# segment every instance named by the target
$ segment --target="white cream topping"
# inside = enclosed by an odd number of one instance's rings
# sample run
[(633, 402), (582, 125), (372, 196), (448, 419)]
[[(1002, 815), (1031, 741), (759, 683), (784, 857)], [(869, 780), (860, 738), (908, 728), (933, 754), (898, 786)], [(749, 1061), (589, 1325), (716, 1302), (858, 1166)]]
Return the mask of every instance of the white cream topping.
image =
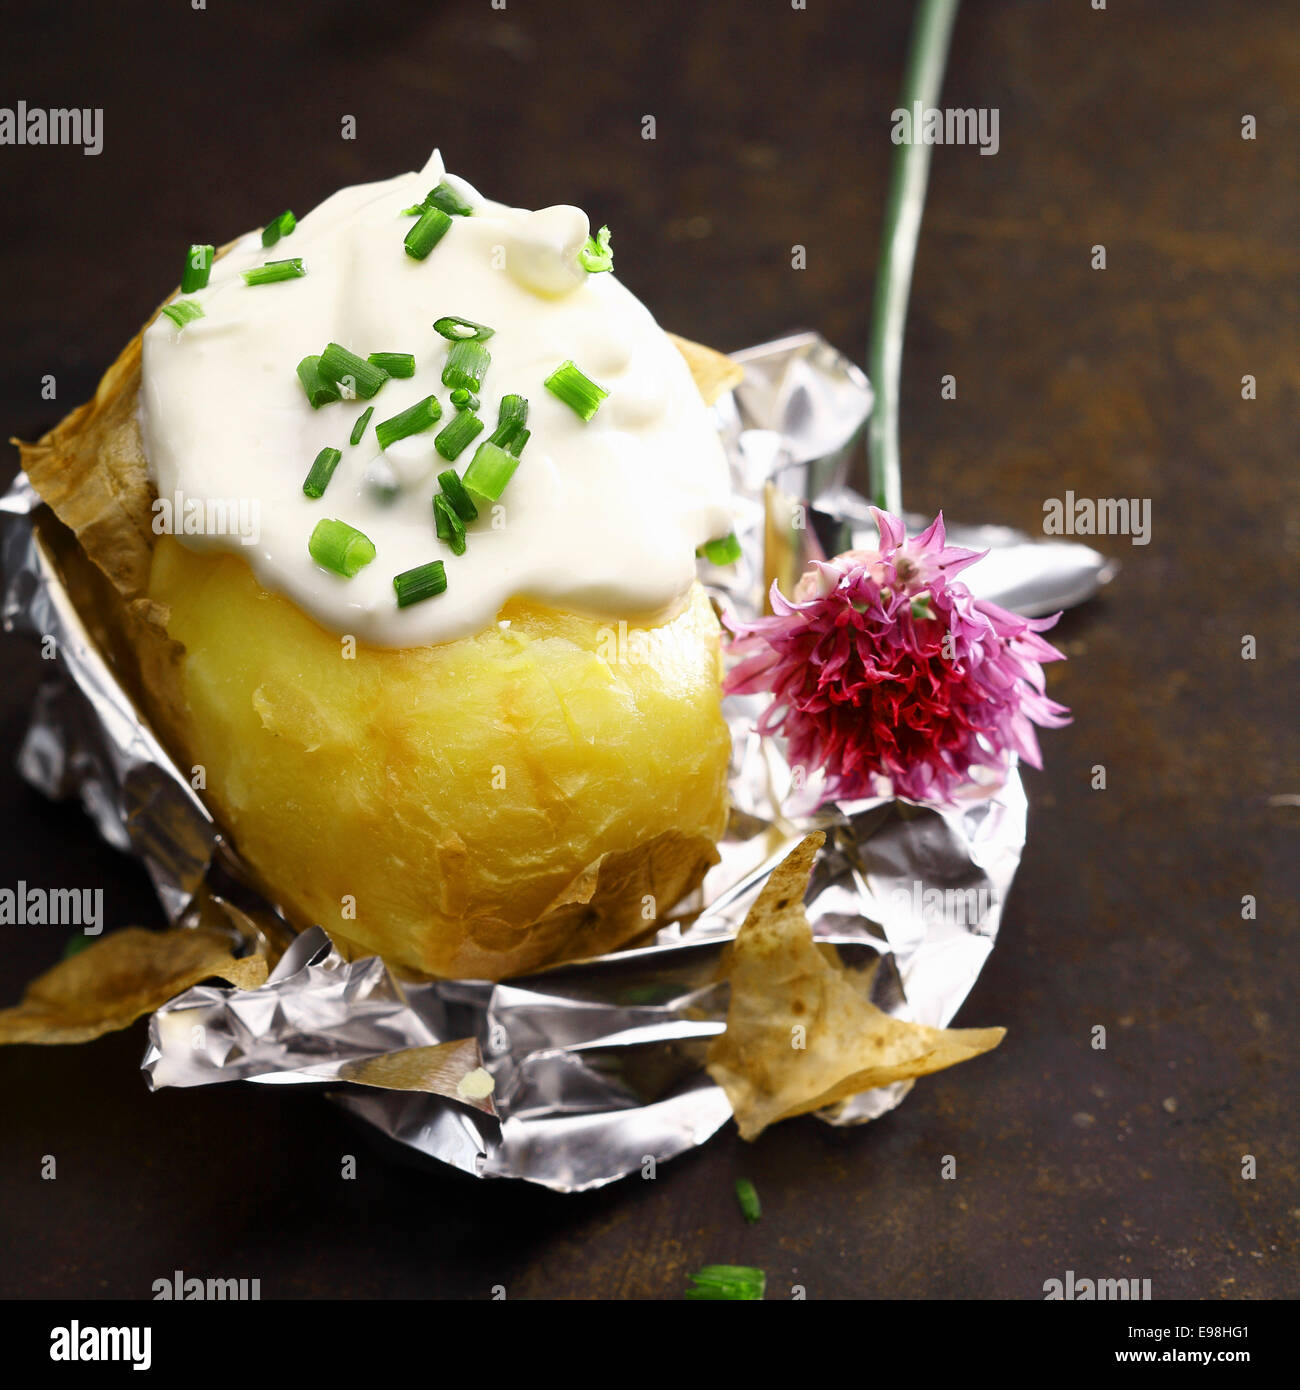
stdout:
[[(191, 295), (205, 315), (179, 330), (163, 315), (144, 334), (140, 422), (150, 472), (161, 502), (154, 523), (193, 547), (233, 549), (247, 560), (263, 587), (286, 595), (328, 629), (377, 645), (396, 647), (434, 644), (483, 630), (512, 596), (531, 597), (558, 608), (629, 618), (669, 613), (681, 603), (695, 575), (695, 547), (732, 529), (726, 458), (685, 362), (645, 307), (610, 273), (586, 274), (577, 258), (590, 230), (585, 213), (564, 205), (531, 212), (491, 202), (445, 171), (437, 151), (423, 171), (334, 193), (270, 249), (250, 233), (215, 263), (208, 287)], [(497, 508), (481, 504), (461, 557), (436, 538), (432, 505), (437, 473), (454, 466), (461, 474), (495, 426), (501, 397), (512, 392), (528, 398), (530, 439)], [(440, 378), (449, 345), (431, 326), (451, 314), (493, 327), (479, 413), (486, 427), (452, 465), (435, 452), (434, 436), (456, 414)], [(417, 361), (413, 379), (389, 379), (372, 400), (345, 400), (312, 410), (296, 376), (297, 363), (333, 341), (356, 353), (410, 352)], [(423, 262), (404, 253), (403, 239), (415, 220), (401, 211), (421, 201), (443, 177), (475, 210), (458, 218)], [(377, 557), (350, 580), (318, 567), (308, 553), (308, 537), (321, 518), (339, 518), (367, 534)], [(589, 424), (543, 386), (545, 377), (569, 358), (610, 393)], [(380, 451), (373, 427), (433, 393), (444, 411), (435, 427)], [(392, 577), (438, 558), (446, 565), (447, 592), (405, 609), (396, 606)], [(322, 499), (305, 498), (301, 485), (319, 451), (329, 445), (344, 455)], [(307, 273), (300, 279), (249, 287), (239, 272), (290, 256), (301, 258)], [(353, 424), (369, 405), (375, 410), (360, 444), (348, 444)], [(194, 507), (202, 508), (207, 529), (185, 535)], [(242, 528), (213, 524), (225, 514), (257, 521)]]

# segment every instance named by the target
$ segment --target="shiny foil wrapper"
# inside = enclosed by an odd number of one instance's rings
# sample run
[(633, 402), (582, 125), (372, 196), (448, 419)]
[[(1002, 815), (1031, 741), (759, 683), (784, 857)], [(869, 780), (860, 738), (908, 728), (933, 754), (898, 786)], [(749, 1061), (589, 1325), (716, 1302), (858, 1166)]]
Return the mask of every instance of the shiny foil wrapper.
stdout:
[[(718, 978), (720, 959), (773, 868), (810, 829), (827, 831), (805, 902), (814, 933), (854, 966), (878, 960), (872, 1001), (890, 1013), (936, 1027), (950, 1023), (991, 950), (1025, 839), (1027, 806), (1018, 772), (956, 807), (928, 807), (888, 798), (824, 807), (811, 818), (783, 815), (791, 774), (777, 743), (754, 734), (759, 697), (728, 697), (723, 706), (733, 735), (732, 812), (717, 866), (649, 944), (499, 983), (405, 980), (376, 957), (346, 961), (320, 927), (294, 935), (275, 906), (252, 889), (235, 852), (126, 695), (63, 582), (59, 531), (22, 474), (1, 502), (5, 628), (54, 639), (50, 674), (40, 688), (17, 763), (26, 780), (52, 797), (77, 795), (106, 840), (143, 861), (172, 924), (221, 923), (236, 942), (255, 943), (279, 960), (263, 988), (251, 991), (205, 985), (186, 990), (152, 1015), (143, 1070), (150, 1087), (204, 1085), (234, 1080), (323, 1086), (338, 1105), (407, 1148), (480, 1177), (518, 1178), (564, 1192), (594, 1188), (703, 1143), (730, 1118), (730, 1104), (703, 1067), (710, 1040), (724, 1030), (729, 987)], [(747, 618), (761, 613), (773, 578), (787, 590), (810, 561), (876, 542), (868, 505), (846, 482), (873, 402), (869, 382), (851, 362), (815, 334), (802, 334), (735, 354), (746, 380), (713, 409), (731, 466), (742, 560), (722, 570), (701, 561), (701, 577), (719, 604)], [(990, 553), (962, 576), (974, 593), (1029, 616), (1081, 603), (1111, 578), (1113, 566), (1082, 544), (1035, 540), (1004, 527), (948, 525), (949, 542)], [(473, 1039), (496, 1083), (491, 1102), (466, 1103), (402, 1086), (402, 1054)], [(819, 1116), (835, 1126), (865, 1122), (898, 1105), (910, 1082), (858, 1094)], [(803, 525), (791, 526), (792, 503), (802, 504)]]

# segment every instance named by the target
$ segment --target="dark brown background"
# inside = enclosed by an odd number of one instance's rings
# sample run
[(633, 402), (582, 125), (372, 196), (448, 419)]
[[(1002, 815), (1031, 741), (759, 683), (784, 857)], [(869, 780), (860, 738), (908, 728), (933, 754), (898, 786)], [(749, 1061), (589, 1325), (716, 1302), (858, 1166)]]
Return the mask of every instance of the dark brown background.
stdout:
[[(1031, 839), (998, 947), (960, 1020), (1011, 1029), (993, 1056), (922, 1082), (900, 1111), (864, 1129), (840, 1133), (803, 1119), (746, 1146), (729, 1130), (703, 1151), (594, 1195), (569, 1198), (394, 1165), (321, 1100), (251, 1087), (148, 1095), (138, 1072), (143, 1027), (84, 1048), (0, 1051), (0, 1293), (143, 1297), (169, 1272), (261, 1278), (264, 1297), (416, 1295), (677, 1297), (688, 1270), (715, 1260), (765, 1266), (774, 1296), (801, 1282), (813, 1297), (1040, 1297), (1045, 1278), (1150, 1276), (1157, 1297), (1255, 1298), (1296, 1294), (1294, 861), (1300, 809), (1269, 800), (1296, 791), (1294, 752), (1298, 218), (1300, 42), (1288, 4), (970, 2), (960, 14), (945, 104), (1000, 108), (1002, 151), (936, 150), (904, 369), (903, 452), (909, 506), (1037, 528), (1045, 497), (1126, 495), (1152, 499), (1153, 542), (1102, 541), (1125, 567), (1111, 591), (1060, 626), (1070, 665), (1053, 672), (1052, 693), (1075, 707), (1074, 726), (1046, 737), (1047, 772), (1030, 775)], [(189, 240), (223, 241), (290, 205), (301, 213), (337, 186), (419, 166), (433, 143), (484, 191), (529, 206), (572, 200), (615, 228), (619, 273), (670, 328), (729, 350), (809, 326), (861, 359), (909, 4), (622, 4), (553, 0), (312, 4), (174, 3), (27, 8), (6, 18), (2, 104), (104, 106), (105, 152), (0, 148), (1, 424), (31, 437), (76, 403), (174, 280)], [(142, 873), (98, 842), (76, 806), (50, 806), (19, 783), (7, 755), (0, 773), (0, 885), (103, 884), (108, 926), (160, 920)], [(29, 648), (5, 640), (0, 731), (6, 750), (19, 740), (40, 665)], [(5, 1003), (63, 947), (51, 930), (0, 927)], [(740, 1173), (757, 1181), (767, 1216), (747, 1229), (729, 1192)], [(338, 1179), (342, 1152), (360, 1154), (358, 1181)], [(38, 399), (44, 372), (58, 377), (57, 408)], [(58, 1156), (57, 1182), (39, 1180), (41, 1155)], [(942, 374), (956, 374), (959, 399), (939, 400)], [(807, 245), (808, 269), (790, 270), (791, 244)], [(341, 114), (357, 116), (356, 142), (339, 139)], [(1258, 140), (1240, 139), (1242, 114), (1259, 118)], [(1240, 659), (1242, 634), (1258, 637), (1258, 660)], [(658, 140), (640, 139), (642, 114), (657, 116)], [(1092, 244), (1106, 244), (1106, 271), (1089, 269)], [(1240, 400), (1244, 373), (1258, 377), (1258, 400)], [(1241, 921), (1245, 893), (1258, 897), (1258, 921)]]

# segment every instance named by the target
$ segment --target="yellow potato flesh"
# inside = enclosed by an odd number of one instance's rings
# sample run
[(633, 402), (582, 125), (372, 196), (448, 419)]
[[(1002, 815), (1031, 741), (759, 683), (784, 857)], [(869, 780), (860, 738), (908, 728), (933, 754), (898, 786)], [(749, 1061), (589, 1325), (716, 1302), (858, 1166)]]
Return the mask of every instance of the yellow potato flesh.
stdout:
[[(625, 625), (512, 601), (497, 624), (471, 638), (427, 648), (388, 650), (357, 645), (350, 660), (342, 637), (323, 630), (287, 599), (263, 591), (241, 558), (193, 551), (164, 535), (155, 546), (149, 596), (169, 606), (168, 635), (183, 644), (178, 737), (184, 759), (204, 767), (205, 797), (242, 854), (299, 924), (314, 922), (400, 964), (443, 976), (496, 978), (618, 943), (646, 928), (697, 880), (725, 821), (729, 738), (720, 713), (718, 623), (698, 584), (680, 614), (660, 626)], [(584, 904), (582, 875), (607, 855), (627, 893)], [(578, 904), (547, 916), (568, 898)]]

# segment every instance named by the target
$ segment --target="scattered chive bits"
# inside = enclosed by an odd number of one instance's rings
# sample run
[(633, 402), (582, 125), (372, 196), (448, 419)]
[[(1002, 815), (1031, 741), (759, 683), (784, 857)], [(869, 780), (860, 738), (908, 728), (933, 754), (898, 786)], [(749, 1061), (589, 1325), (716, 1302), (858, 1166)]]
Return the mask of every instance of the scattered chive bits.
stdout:
[(613, 265), (613, 256), (610, 229), (603, 225), (595, 236), (589, 236), (585, 245), (579, 252), (579, 262), (588, 273), (611, 272)]
[(576, 367), (572, 360), (567, 360), (545, 380), (545, 387), (572, 409), (585, 422), (590, 422), (609, 392), (590, 379)]
[(283, 236), (288, 236), (296, 227), (296, 218), (292, 211), (285, 211), (263, 228), (261, 238), (263, 247), (268, 248), (277, 243)]
[(483, 378), (491, 362), (491, 356), (486, 347), (479, 340), (466, 340), (451, 343), (441, 377), (442, 383), (450, 389), (464, 388), (474, 393), (481, 391)]
[(462, 521), (469, 522), (478, 519), (478, 511), (458, 474), (453, 469), (448, 469), (438, 475), (438, 482), (443, 492)]
[(372, 541), (360, 531), (341, 520), (325, 518), (316, 524), (309, 541), (309, 552), (314, 560), (324, 568), (345, 578), (351, 578), (375, 558), (376, 549)]
[(698, 553), (715, 566), (723, 566), (731, 564), (740, 559), (742, 553), (740, 545), (734, 531), (725, 537), (707, 542), (699, 548)]
[(749, 1179), (741, 1178), (736, 1180), (734, 1187), (737, 1199), (745, 1219), (750, 1225), (759, 1221), (761, 1217), (761, 1204), (755, 1186)]
[(404, 608), (440, 594), (446, 590), (447, 584), (444, 562), (434, 561), (404, 572), (394, 577), (393, 582), (398, 608)]
[(518, 433), (524, 432), (524, 427), (528, 414), (528, 401), (522, 396), (515, 394), (508, 394), (502, 398), (499, 409), (497, 426), (490, 437), (491, 442), (503, 448), (508, 448)]
[(530, 437), (531, 431), (525, 427), (515, 433), (508, 446), (508, 451), (517, 459), (521, 456), (522, 452)]
[(443, 180), (426, 196), (423, 207), (436, 207), (451, 216), (472, 216), (473, 209)]
[(215, 247), (210, 244), (192, 244), (187, 253), (180, 287), (182, 294), (188, 294), (207, 287), (215, 254)]
[(484, 428), (482, 420), (470, 410), (455, 413), (451, 420), (439, 433), (435, 439), (435, 447), (441, 456), (450, 461), (456, 460), (466, 447)]
[(433, 327), (441, 336), (453, 342), (469, 340), (485, 341), (494, 335), (495, 329), (458, 316), (444, 316), (435, 321)]
[(323, 405), (339, 401), (342, 396), (334, 385), (322, 376), (319, 369), (320, 356), (310, 355), (299, 361), (296, 372), (307, 398), (313, 409), (318, 409)]
[(440, 404), (434, 396), (430, 395), (397, 415), (379, 423), (375, 428), (376, 437), (382, 449), (386, 449), (394, 442), (426, 430), (439, 420), (442, 413)]
[(374, 366), (386, 372), (389, 377), (407, 379), (414, 376), (416, 364), (414, 355), (407, 353), (385, 352), (376, 352), (368, 355), (367, 361)]
[(350, 437), (350, 443), (353, 447), (358, 444), (363, 436), (373, 414), (374, 406), (369, 406), (358, 418), (353, 427)]
[(247, 285), (254, 286), (279, 282), (302, 277), (306, 274), (302, 258), (292, 258), (268, 262), (262, 266), (241, 272)]
[(456, 555), (464, 554), (466, 547), (466, 533), (464, 523), (449, 500), (446, 494), (439, 492), (433, 497), (433, 505), (436, 533), (439, 539), (445, 541)]
[(692, 1285), (684, 1296), (689, 1300), (759, 1301), (764, 1298), (766, 1279), (764, 1271), (753, 1267), (726, 1265), (709, 1265), (690, 1276)]
[(204, 310), (195, 300), (179, 299), (162, 307), (161, 313), (165, 315), (175, 324), (178, 329), (182, 329), (188, 324), (205, 316)]
[(518, 466), (519, 461), (517, 457), (489, 441), (484, 441), (478, 448), (462, 479), (464, 487), (491, 502), (498, 501)]
[(425, 259), (451, 226), (451, 217), (438, 207), (427, 207), (407, 234), (404, 240), (404, 247), (406, 254), (418, 260)]
[(303, 492), (307, 497), (318, 500), (322, 497), (342, 456), (340, 450), (327, 446), (319, 452), (303, 484)]
[(322, 378), (341, 389), (346, 386), (348, 394), (368, 400), (374, 397), (389, 377), (388, 372), (336, 343), (331, 341), (322, 353), (319, 360), (319, 371)]
[(452, 390), (450, 394), (450, 399), (454, 407), (458, 410), (467, 410), (477, 411), (480, 407), (480, 399), (463, 386)]

